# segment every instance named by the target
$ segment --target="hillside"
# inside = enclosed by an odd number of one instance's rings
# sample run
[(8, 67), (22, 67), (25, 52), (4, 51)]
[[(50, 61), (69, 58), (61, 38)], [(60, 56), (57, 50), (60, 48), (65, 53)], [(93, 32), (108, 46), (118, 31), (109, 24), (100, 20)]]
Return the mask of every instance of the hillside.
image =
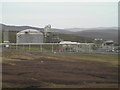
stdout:
[(118, 41), (118, 30), (87, 30), (83, 31), (75, 32), (76, 35), (87, 37), (94, 38), (102, 38), (106, 40), (111, 40)]
[[(52, 31), (56, 32), (60, 34), (61, 39), (66, 40), (77, 41), (81, 42), (85, 41), (83, 42), (87, 41), (87, 43), (90, 39), (90, 41), (95, 38), (102, 38), (106, 40), (111, 40), (118, 41), (118, 31), (117, 27), (100, 27), (96, 28), (76, 28), (60, 29), (52, 28)], [(0, 24), (0, 28), (1, 26), (3, 31), (6, 30), (10, 31), (10, 36), (11, 34), (12, 38), (15, 38), (14, 35), (12, 36), (12, 32), (14, 34), (13, 31), (17, 31), (17, 32), (22, 30), (29, 29), (35, 29), (41, 31), (42, 33), (44, 29), (42, 28), (35, 27), (29, 26), (12, 26), (8, 25)], [(14, 39), (13, 41), (15, 41)]]
[(12, 26), (8, 25), (0, 24), (0, 27), (2, 27), (2, 31), (3, 30), (15, 31), (19, 31), (27, 29), (32, 29), (41, 30), (42, 32), (43, 28), (40, 28), (28, 26)]
[(87, 37), (94, 38), (102, 38), (106, 40), (111, 40), (118, 41), (118, 28), (116, 27), (97, 27), (93, 28), (69, 28), (64, 30), (71, 31), (75, 34), (75, 35)]
[(92, 30), (118, 30), (118, 27), (97, 27), (93, 28), (65, 28), (65, 30), (75, 32), (81, 31)]
[[(63, 40), (73, 41), (80, 42), (91, 42), (94, 40), (91, 38), (89, 38), (82, 36), (75, 35), (73, 32), (62, 29), (52, 29), (52, 31), (59, 33), (59, 37)], [(10, 26), (1, 24), (3, 32), (4, 30), (8, 30), (9, 32), (9, 38), (10, 42), (16, 42), (16, 33), (22, 30), (29, 29), (35, 29), (40, 31), (43, 32), (43, 28), (39, 28), (28, 26)]]
[(83, 37), (85, 36), (80, 36), (73, 34), (59, 34), (59, 37), (64, 40), (66, 41), (70, 41), (83, 43), (87, 42), (88, 43), (92, 43), (94, 39), (93, 38)]
[[(14, 26), (2, 24), (0, 24), (0, 28), (1, 26), (3, 31), (5, 30), (12, 31), (19, 31), (27, 29), (35, 29), (40, 31), (43, 32), (44, 28), (40, 28), (31, 26)], [(63, 33), (71, 34), (72, 32), (71, 31), (67, 31), (63, 29), (60, 29), (52, 28), (52, 31), (56, 32)]]
[[(72, 34), (66, 34), (60, 33), (59, 35), (60, 39), (69, 41), (80, 42), (93, 42), (93, 40), (94, 39), (90, 38), (79, 36)], [(16, 41), (16, 31), (9, 31), (9, 38), (10, 42), (11, 42), (15, 43)]]

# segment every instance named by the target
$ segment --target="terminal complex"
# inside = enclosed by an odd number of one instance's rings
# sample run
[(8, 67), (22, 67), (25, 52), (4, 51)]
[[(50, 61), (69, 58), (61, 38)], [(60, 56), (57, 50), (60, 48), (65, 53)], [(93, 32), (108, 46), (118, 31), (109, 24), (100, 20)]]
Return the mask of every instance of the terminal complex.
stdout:
[[(119, 45), (115, 44), (113, 40), (104, 41), (103, 39), (96, 39), (95, 37), (94, 42), (95, 43), (81, 43), (77, 42), (65, 41), (60, 39), (58, 33), (53, 31), (52, 32), (51, 25), (47, 25), (47, 27), (46, 25), (43, 32), (37, 31), (39, 30), (29, 29), (23, 30), (17, 33), (16, 36), (16, 43), (20, 44), (23, 43), (27, 43), (32, 44), (36, 43), (38, 44), (45, 43), (43, 44), (48, 43), (53, 43), (62, 44), (62, 49), (67, 51), (78, 52), (87, 52), (87, 51), (91, 52), (95, 51), (104, 52), (119, 52)], [(9, 41), (8, 40), (4, 40), (4, 43), (9, 43)]]

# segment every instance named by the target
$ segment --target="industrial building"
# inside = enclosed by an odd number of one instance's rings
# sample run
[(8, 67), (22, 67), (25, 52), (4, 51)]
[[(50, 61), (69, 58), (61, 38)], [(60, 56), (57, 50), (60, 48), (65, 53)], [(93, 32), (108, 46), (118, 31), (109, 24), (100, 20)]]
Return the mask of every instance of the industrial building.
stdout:
[[(101, 38), (95, 38), (93, 43), (83, 43), (68, 41), (64, 41), (64, 40), (62, 41), (59, 37), (59, 36), (58, 32), (56, 32), (51, 29), (51, 25), (46, 25), (43, 30), (44, 31), (32, 29), (28, 29), (20, 31), (17, 33), (16, 34), (16, 42), (17, 44), (15, 45), (23, 45), (23, 47), (25, 43), (26, 47), (29, 43), (29, 50), (30, 48), (30, 44), (31, 46), (35, 45), (39, 45), (40, 51), (45, 50), (47, 44), (48, 48), (47, 46), (48, 51), (52, 50), (53, 52), (55, 49), (56, 53), (57, 51), (62, 52), (76, 52), (91, 53), (96, 52), (94, 53), (105, 52), (119, 52), (120, 47), (118, 46), (120, 45), (115, 45), (115, 42), (112, 40), (104, 40)], [(9, 46), (10, 42), (12, 44), (10, 41), (9, 43), (8, 36), (8, 31), (4, 31), (4, 43), (8, 44)], [(17, 49), (17, 46), (16, 47)]]
[(32, 29), (27, 29), (22, 31), (21, 31), (17, 33), (16, 37), (17, 41), (17, 43), (43, 43), (43, 33), (40, 32), (40, 31)]
[(65, 52), (92, 52), (94, 45), (94, 43), (81, 43), (68, 41), (61, 41), (60, 43), (62, 46), (62, 51)]
[(54, 31), (55, 32), (52, 31), (51, 26), (52, 25), (49, 25), (45, 26), (44, 30), (43, 34), (44, 32), (44, 42), (47, 43), (59, 43), (60, 41), (60, 39), (58, 33)]
[(108, 41), (104, 41), (101, 43), (100, 41), (98, 45), (98, 43), (82, 43), (67, 41), (61, 41), (60, 43), (62, 47), (63, 48), (61, 48), (63, 52), (79, 52), (88, 53), (92, 53), (107, 52), (118, 52), (119, 51), (119, 47), (117, 44), (115, 47), (115, 44), (113, 40), (106, 40)]
[(108, 41), (104, 41), (102, 44), (102, 46), (101, 46), (104, 51), (106, 50), (107, 51), (115, 51), (115, 47), (116, 48), (114, 44), (114, 41), (112, 40), (106, 40)]
[(60, 42), (60, 40), (58, 34), (59, 33), (53, 32), (52, 33), (51, 25), (47, 25), (47, 27), (46, 25), (43, 32), (37, 31), (39, 30), (29, 29), (23, 30), (17, 33), (16, 38), (16, 42), (19, 43), (56, 43)]

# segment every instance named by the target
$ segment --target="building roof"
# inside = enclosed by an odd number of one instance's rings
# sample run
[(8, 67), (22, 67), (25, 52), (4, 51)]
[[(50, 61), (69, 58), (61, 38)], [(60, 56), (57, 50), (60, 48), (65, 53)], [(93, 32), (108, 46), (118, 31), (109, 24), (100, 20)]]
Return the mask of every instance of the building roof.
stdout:
[(26, 34), (24, 33), (33, 34), (44, 34), (39, 31), (34, 29), (25, 29), (27, 30), (23, 30), (17, 33), (18, 34)]
[(60, 44), (75, 44), (88, 45), (93, 45), (95, 43), (82, 43), (69, 41), (61, 41)]
[(111, 40), (107, 40), (107, 41), (104, 42), (106, 43), (113, 43), (115, 41)]
[(65, 41), (61, 41), (60, 44), (79, 44), (77, 42)]

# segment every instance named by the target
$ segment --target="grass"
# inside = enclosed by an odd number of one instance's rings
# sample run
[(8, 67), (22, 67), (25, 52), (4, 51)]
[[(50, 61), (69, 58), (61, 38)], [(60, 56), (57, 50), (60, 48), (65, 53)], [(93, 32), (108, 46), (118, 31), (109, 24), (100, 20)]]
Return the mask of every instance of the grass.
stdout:
[[(56, 53), (57, 54), (50, 53), (46, 53), (43, 55), (47, 56), (45, 58), (60, 59), (64, 59), (70, 61), (74, 60), (74, 61), (78, 60), (76, 61), (81, 60), (87, 60), (92, 61), (103, 62), (109, 65), (109, 64), (113, 66), (118, 66), (118, 55), (116, 54), (85, 54), (75, 53), (77, 54), (71, 53), (72, 54), (68, 53), (70, 54), (64, 53), (60, 53), (62, 54)], [(42, 50), (47, 51), (52, 51), (52, 45), (44, 45), (43, 47), (42, 45)], [(22, 46), (24, 45), (19, 45), (18, 44), (17, 49), (25, 50), (29, 50), (29, 46), (27, 45)], [(30, 48), (30, 50), (41, 50), (41, 46), (39, 45), (31, 45)], [(53, 48), (54, 51), (59, 51), (56, 49), (60, 47), (58, 45), (54, 45)], [(9, 48), (14, 49), (16, 48), (16, 46), (12, 46), (14, 45), (10, 46)], [(27, 57), (24, 55), (21, 57), (26, 58), (30, 58), (32, 57)], [(13, 56), (17, 58), (19, 55), (18, 55)], [(12, 52), (12, 50), (8, 50), (8, 52), (11, 51), (10, 53)], [(24, 51), (23, 51), (25, 53), (29, 53)], [(13, 51), (14, 52), (16, 51), (13, 50)], [(18, 52), (20, 52), (19, 50)], [(9, 55), (8, 53), (7, 55)]]
[[(3, 87), (11, 88), (16, 87), (33, 87), (37, 88), (41, 87), (46, 88), (72, 88), (94, 88), (96, 87), (101, 88), (105, 87), (109, 87), (113, 88), (118, 86), (117, 85), (116, 83), (110, 83), (112, 82), (116, 82), (117, 76), (116, 78), (117, 74), (116, 70), (118, 66), (118, 55), (112, 54), (85, 54), (61, 53), (38, 53), (25, 51), (9, 50), (3, 50), (3, 72), (4, 70), (3, 77)], [(45, 62), (41, 64), (41, 60)], [(96, 83), (99, 82), (101, 83)], [(17, 80), (17, 84), (16, 82)]]
[(31, 46), (27, 45), (17, 45), (17, 48), (16, 45), (9, 45), (9, 47), (5, 47), (5, 45), (2, 46), (5, 48), (10, 49), (14, 49), (27, 50), (39, 50), (43, 51), (41, 50), (46, 51), (52, 51), (53, 48), (54, 51), (58, 51), (57, 48), (59, 48), (59, 45), (52, 45), (54, 46), (50, 45), (29, 45)]
[(5, 50), (3, 53), (3, 55), (6, 61), (7, 60), (13, 61), (16, 60), (11, 58), (18, 58), (31, 60), (39, 58), (45, 58), (50, 59), (61, 60), (72, 61), (70, 62), (74, 61), (72, 62), (83, 60), (90, 61), (103, 62), (108, 65), (114, 66), (118, 66), (118, 55), (116, 54), (84, 54), (76, 53), (78, 54), (68, 53), (60, 53), (62, 54), (56, 53), (57, 54), (51, 53), (43, 53), (39, 55), (39, 53), (35, 54), (29, 52), (23, 51), (9, 50)]
[(108, 65), (114, 66), (118, 66), (118, 55), (116, 54), (84, 54), (76, 53), (78, 54), (70, 53), (60, 53), (62, 54), (56, 53), (57, 54), (49, 53), (45, 53), (43, 57), (46, 58), (52, 59), (56, 59), (57, 61), (57, 59), (61, 60), (72, 61), (70, 62), (74, 61), (72, 62), (84, 60), (93, 62), (93, 61), (98, 62), (102, 62)]
[(70, 41), (83, 43), (86, 42), (93, 42), (93, 39), (91, 38), (86, 37), (78, 36), (74, 34), (59, 34), (59, 37), (64, 40), (66, 41)]

